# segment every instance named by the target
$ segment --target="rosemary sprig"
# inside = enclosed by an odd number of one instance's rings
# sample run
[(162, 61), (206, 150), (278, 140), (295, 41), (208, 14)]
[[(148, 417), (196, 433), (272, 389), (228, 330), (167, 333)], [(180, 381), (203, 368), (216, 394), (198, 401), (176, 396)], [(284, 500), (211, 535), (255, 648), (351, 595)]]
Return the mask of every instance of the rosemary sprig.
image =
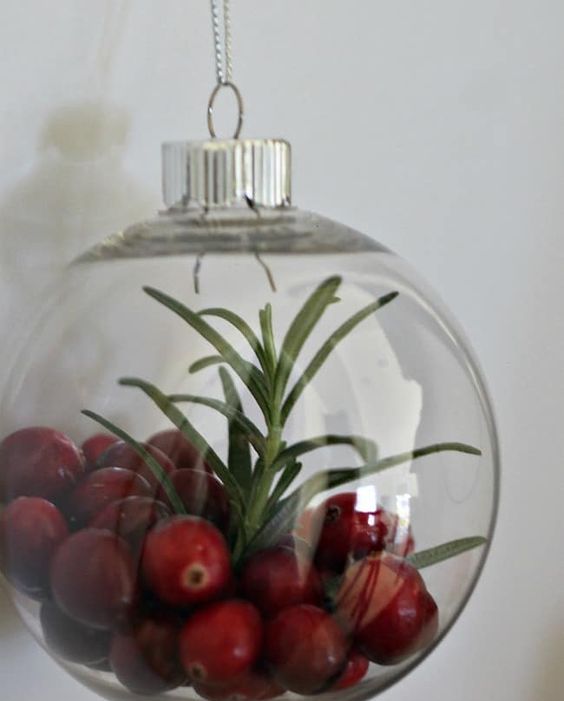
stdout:
[(302, 375), (288, 395), (282, 407), (281, 417), (284, 424), (304, 389), (312, 380), (336, 346), (354, 330), (362, 321), (393, 300), (399, 295), (396, 291), (382, 297), (358, 312), (345, 322), (328, 338), (309, 363)]
[[(214, 409), (225, 416), (230, 422), (236, 425), (244, 434), (249, 442), (259, 455), (263, 455), (265, 451), (265, 438), (254, 423), (243, 413), (242, 409), (235, 405), (212, 398), (194, 395), (184, 394), (168, 395), (168, 399), (175, 404), (186, 402), (202, 405)], [(132, 379), (121, 382), (124, 384), (132, 385)]]
[(309, 504), (314, 497), (321, 493), (366, 477), (375, 475), (407, 462), (433, 454), (443, 452), (458, 452), (474, 455), (481, 455), (480, 451), (472, 446), (460, 443), (443, 443), (428, 446), (389, 457), (357, 467), (335, 468), (317, 473), (311, 477), (287, 497), (275, 505), (272, 513), (252, 542), (251, 546), (253, 550), (259, 550), (273, 544), (285, 533), (292, 529), (300, 512)]
[(196, 361), (189, 366), (189, 373), (194, 374), (202, 370), (212, 366), (224, 363), (225, 361), (222, 356), (217, 355), (213, 355), (202, 358)]
[(182, 433), (198, 450), (204, 457), (217, 476), (223, 483), (231, 499), (238, 504), (242, 503), (243, 496), (239, 485), (225, 464), (204, 438), (195, 428), (183, 413), (160, 390), (150, 383), (134, 378), (124, 378), (119, 381), (120, 385), (138, 388), (144, 392), (151, 399)]
[(151, 297), (165, 306), (178, 315), (214, 346), (219, 353), (232, 368), (247, 387), (265, 416), (269, 410), (267, 391), (264, 375), (256, 366), (244, 360), (226, 340), (212, 327), (203, 320), (200, 315), (194, 312), (177, 300), (151, 287), (145, 287), (144, 291)]
[(258, 338), (252, 329), (245, 320), (235, 313), (229, 310), (222, 308), (208, 308), (198, 312), (199, 316), (211, 316), (220, 318), (228, 322), (238, 330), (239, 330), (244, 337), (248, 342), (265, 372), (265, 368), (266, 354)]
[[(228, 468), (240, 486), (244, 495), (249, 494), (252, 483), (252, 465), (250, 443), (246, 430), (241, 428), (240, 423), (232, 418), (229, 421), (229, 433)], [(227, 404), (233, 408), (237, 416), (243, 414), (242, 403), (232, 378), (226, 368), (219, 368), (219, 374)]]
[(328, 434), (302, 441), (282, 450), (279, 454), (273, 465), (273, 470), (277, 471), (283, 468), (289, 462), (293, 461), (297, 458), (322, 447), (336, 445), (348, 445), (354, 448), (364, 461), (372, 461), (376, 459), (378, 452), (377, 445), (369, 439), (359, 436), (344, 436)]
[(272, 316), (272, 306), (268, 303), (265, 308), (259, 312), (259, 318), (263, 343), (265, 360), (265, 373), (268, 378), (274, 378), (276, 370), (276, 350), (275, 346)]
[(418, 569), (422, 569), (439, 563), (458, 555), (481, 546), (487, 543), (487, 538), (476, 536), (451, 541), (429, 549), (412, 554), (407, 557), (408, 561)]
[(282, 344), (275, 372), (273, 385), (274, 389), (272, 400), (272, 409), (276, 422), (282, 422), (282, 407), (283, 397), (292, 368), (304, 344), (327, 308), (332, 302), (341, 283), (341, 277), (334, 276), (327, 279), (316, 289), (303, 306), (292, 322), (286, 334)]
[[(335, 348), (365, 320), (396, 299), (398, 292), (390, 292), (361, 309), (339, 326), (326, 340), (310, 360), (289, 392), (288, 384), (299, 357), (316, 325), (328, 309), (339, 302), (340, 277), (334, 275), (324, 280), (307, 299), (291, 323), (278, 350), (275, 340), (272, 306), (268, 304), (259, 311), (259, 336), (247, 321), (231, 310), (214, 307), (195, 312), (181, 302), (154, 288), (145, 287), (144, 292), (180, 317), (215, 349), (216, 354), (203, 357), (192, 364), (188, 370), (193, 373), (218, 365), (224, 399), (188, 394), (166, 394), (150, 383), (137, 378), (123, 378), (120, 384), (141, 389), (203, 455), (225, 487), (239, 520), (229, 535), (235, 562), (251, 551), (271, 545), (293, 527), (300, 511), (319, 493), (434, 453), (449, 451), (480, 455), (480, 450), (466, 444), (453, 442), (440, 443), (380, 459), (377, 444), (367, 437), (350, 435), (344, 436), (331, 434), (309, 438), (287, 445), (283, 437), (284, 429), (296, 404)], [(227, 419), (229, 440), (227, 465), (177, 406), (186, 402), (202, 405), (220, 413)], [(316, 474), (285, 497), (303, 469), (299, 458), (313, 451), (332, 445), (349, 445), (362, 460), (361, 466), (329, 469)], [(474, 538), (443, 545), (413, 556), (413, 562), (422, 567), (483, 543), (483, 539)], [(252, 361), (247, 360), (203, 317), (212, 317), (225, 321), (241, 334), (253, 356)], [(264, 421), (263, 430), (247, 417), (229, 369), (237, 376), (258, 406)], [(123, 437), (125, 433), (103, 418), (90, 412), (85, 413)], [(255, 457), (253, 466), (251, 448)]]
[(141, 457), (163, 488), (171, 504), (176, 512), (182, 514), (186, 513), (183, 504), (176, 491), (169, 477), (159, 463), (146, 448), (125, 431), (103, 417), (89, 410), (83, 410), (82, 413), (95, 421), (126, 443)]

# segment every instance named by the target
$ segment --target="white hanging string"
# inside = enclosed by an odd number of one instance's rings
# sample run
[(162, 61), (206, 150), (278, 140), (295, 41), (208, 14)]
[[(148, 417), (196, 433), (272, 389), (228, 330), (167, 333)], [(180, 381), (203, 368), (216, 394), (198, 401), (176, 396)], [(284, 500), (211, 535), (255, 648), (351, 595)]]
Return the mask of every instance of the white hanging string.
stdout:
[[(211, 0), (212, 26), (214, 37), (214, 41), (216, 68), (217, 83), (223, 85), (232, 82), (232, 47), (231, 30), (230, 7), (230, 0), (225, 0), (220, 4), (220, 0)], [(223, 29), (221, 21), (221, 13), (223, 13)]]

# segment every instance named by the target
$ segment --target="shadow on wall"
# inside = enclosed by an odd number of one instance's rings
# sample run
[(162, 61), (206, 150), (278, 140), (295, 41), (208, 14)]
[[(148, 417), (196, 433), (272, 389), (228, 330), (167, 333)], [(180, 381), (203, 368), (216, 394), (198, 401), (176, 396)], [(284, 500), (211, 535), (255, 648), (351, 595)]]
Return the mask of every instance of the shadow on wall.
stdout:
[(531, 701), (561, 701), (563, 697), (564, 681), (564, 667), (562, 663), (564, 659), (564, 627), (562, 623), (554, 626), (551, 632), (547, 634), (539, 645), (539, 652), (537, 664), (536, 682), (531, 692)]
[(37, 161), (29, 174), (16, 185), (0, 205), (0, 328), (10, 331), (0, 351), (0, 359), (4, 368), (24, 326), (26, 318), (37, 304), (45, 290), (56, 282), (64, 266), (89, 246), (133, 221), (151, 215), (158, 206), (158, 199), (144, 189), (124, 168), (123, 159), (130, 127), (129, 117), (125, 111), (114, 104), (97, 101), (84, 101), (57, 108), (47, 119), (40, 138)]
[[(4, 386), (10, 365), (26, 325), (26, 320), (40, 303), (46, 291), (57, 282), (65, 266), (82, 251), (105, 236), (132, 222), (153, 214), (158, 205), (158, 199), (150, 194), (124, 169), (123, 160), (130, 125), (128, 115), (116, 105), (98, 102), (81, 102), (57, 108), (48, 118), (41, 135), (37, 161), (29, 174), (17, 184), (0, 204), (0, 324), (3, 340), (0, 350), (0, 386)], [(0, 638), (21, 631), (21, 625), (14, 610), (9, 606), (6, 593), (0, 589)], [(0, 425), (0, 440), (5, 432)]]

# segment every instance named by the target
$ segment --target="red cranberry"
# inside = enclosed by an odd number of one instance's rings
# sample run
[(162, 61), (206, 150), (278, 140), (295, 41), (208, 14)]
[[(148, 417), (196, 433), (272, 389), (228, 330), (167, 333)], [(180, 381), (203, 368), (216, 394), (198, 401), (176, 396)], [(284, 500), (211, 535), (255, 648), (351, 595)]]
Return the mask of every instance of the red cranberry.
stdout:
[(200, 683), (194, 683), (194, 690), (201, 696), (209, 701), (265, 701), (284, 694), (285, 689), (280, 685), (270, 676), (265, 672), (261, 670), (252, 670), (239, 677), (235, 681), (227, 685), (215, 685)]
[(249, 558), (244, 567), (241, 576), (241, 590), (244, 596), (252, 601), (264, 615), (271, 616), (287, 606), (301, 603), (320, 604), (323, 597), (322, 585), (319, 576), (309, 560), (292, 549), (284, 547), (276, 547), (258, 552)]
[(209, 601), (219, 595), (228, 585), (231, 579), (230, 555), (226, 542), (217, 528), (205, 520), (192, 516), (176, 516), (162, 521), (151, 530), (146, 539), (142, 565), (145, 579), (149, 586), (161, 600), (172, 605), (183, 606)]
[(238, 600), (229, 600), (211, 604), (193, 614), (184, 627), (180, 636), (180, 654), (183, 665), (191, 681), (209, 684), (227, 684), (251, 670), (258, 658), (261, 651), (262, 635), (262, 625), (260, 615), (256, 608), (247, 602)]
[(125, 543), (115, 535), (107, 531), (91, 529), (85, 529), (67, 539), (59, 549), (53, 559), (51, 569), (51, 584), (55, 602), (65, 613), (84, 625), (99, 629), (109, 629), (123, 622), (133, 603), (135, 591), (135, 579), (133, 559)]
[(337, 615), (345, 627), (353, 634), (358, 647), (370, 660), (382, 665), (396, 664), (428, 645), (436, 635), (438, 624), (438, 609), (419, 572), (405, 560), (388, 553), (380, 553), (368, 557), (352, 565), (347, 571), (336, 599)]
[(281, 610), (266, 626), (265, 641), (265, 655), (276, 679), (288, 690), (303, 694), (312, 694), (320, 692), (330, 686), (346, 665), (348, 644), (344, 634), (334, 619), (322, 609), (306, 604), (301, 604)]
[(31, 496), (40, 497), (55, 502), (73, 488), (83, 475), (85, 469), (83, 454), (67, 436), (50, 428), (33, 427), (20, 430), (6, 437), (0, 444), (0, 501), (6, 502), (21, 496)]
[(146, 497), (151, 497), (152, 490), (148, 482), (139, 474), (123, 468), (113, 467), (96, 470), (89, 474), (84, 481), (75, 488), (68, 498), (65, 510), (72, 524), (83, 526), (87, 524), (106, 507), (112, 503), (131, 496)]
[(335, 691), (349, 688), (359, 683), (365, 676), (369, 667), (369, 660), (354, 647), (349, 653), (346, 666), (342, 674), (332, 686), (331, 690)]
[(97, 469), (97, 462), (104, 452), (112, 445), (117, 442), (118, 439), (114, 436), (106, 434), (96, 434), (85, 440), (81, 447), (86, 461), (86, 469), (90, 471)]
[(166, 505), (151, 498), (138, 496), (133, 496), (110, 504), (92, 519), (89, 526), (93, 528), (110, 530), (128, 543), (133, 552), (139, 552), (148, 531), (159, 521), (170, 516), (170, 512)]
[(342, 573), (349, 559), (360, 559), (370, 553), (385, 550), (403, 555), (407, 554), (413, 550), (413, 542), (409, 528), (403, 533), (399, 533), (399, 517), (380, 507), (370, 511), (358, 510), (357, 495), (354, 491), (331, 496), (318, 510), (315, 518), (322, 520), (322, 525), (317, 545), (316, 562), (320, 569), (337, 573)]
[(178, 657), (178, 625), (173, 619), (162, 618), (147, 618), (137, 622), (133, 629), (125, 633), (116, 633), (111, 644), (110, 666), (120, 682), (133, 693), (143, 695), (154, 695), (166, 692), (183, 685), (187, 679)]
[(154, 435), (149, 439), (148, 443), (161, 451), (171, 459), (178, 469), (191, 469), (202, 470), (212, 473), (211, 469), (195, 446), (185, 438), (181, 431), (174, 429), (162, 431)]
[[(157, 493), (160, 487), (160, 482), (149, 467), (141, 457), (137, 454), (133, 448), (123, 441), (118, 441), (109, 447), (98, 460), (98, 468), (109, 467), (119, 467), (130, 470), (137, 473), (146, 479), (153, 489), (153, 494)], [(155, 447), (144, 443), (144, 447), (159, 464), (166, 474), (172, 475), (176, 469), (174, 463), (161, 451)]]
[(70, 618), (52, 603), (44, 603), (41, 609), (40, 618), (44, 638), (48, 648), (55, 654), (65, 660), (76, 663), (91, 666), (101, 665), (106, 662), (109, 654), (110, 634), (105, 631), (95, 630), (84, 626)]
[[(175, 472), (171, 477), (172, 483), (186, 510), (187, 514), (201, 517), (213, 523), (221, 530), (226, 530), (229, 519), (229, 501), (223, 484), (212, 475), (200, 470), (188, 469), (182, 469)], [(168, 499), (162, 487), (158, 497), (168, 504)]]
[(51, 503), (38, 497), (20, 497), (9, 504), (0, 517), (0, 568), (7, 578), (15, 587), (34, 598), (42, 598), (49, 593), (49, 574), (51, 561), (57, 549), (68, 536), (68, 527), (60, 511)]

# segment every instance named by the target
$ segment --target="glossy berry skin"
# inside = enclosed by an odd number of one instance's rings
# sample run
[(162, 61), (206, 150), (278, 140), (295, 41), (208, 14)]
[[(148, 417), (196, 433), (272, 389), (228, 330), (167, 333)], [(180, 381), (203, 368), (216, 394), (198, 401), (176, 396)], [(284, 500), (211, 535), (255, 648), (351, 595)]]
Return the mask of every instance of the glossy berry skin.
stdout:
[(119, 440), (115, 437), (107, 434), (96, 434), (85, 440), (81, 447), (86, 463), (86, 470), (91, 471), (97, 469), (97, 462), (105, 451)]
[(300, 604), (282, 610), (266, 624), (264, 654), (276, 680), (287, 689), (302, 694), (314, 694), (324, 691), (341, 674), (347, 662), (348, 642), (343, 632), (333, 617), (321, 609), (307, 604)]
[(245, 601), (233, 599), (212, 604), (195, 612), (186, 623), (180, 635), (180, 657), (185, 670), (192, 681), (212, 685), (226, 685), (251, 671), (261, 652), (262, 636), (262, 624), (259, 612), (253, 605)]
[(154, 435), (149, 439), (148, 443), (157, 448), (170, 458), (178, 469), (188, 469), (203, 470), (211, 473), (212, 471), (197, 449), (191, 442), (187, 440), (179, 430), (175, 429), (164, 430)]
[(93, 628), (105, 630), (113, 628), (123, 623), (132, 607), (135, 595), (135, 575), (133, 558), (125, 542), (107, 530), (85, 529), (69, 537), (58, 550), (51, 564), (51, 586), (55, 602), (63, 612), (80, 623)]
[(288, 606), (301, 603), (320, 604), (323, 598), (323, 591), (319, 576), (311, 562), (300, 554), (298, 550), (287, 547), (275, 547), (258, 552), (250, 557), (245, 564), (241, 574), (240, 585), (243, 596), (253, 602), (265, 617), (270, 617)]
[(209, 522), (194, 516), (175, 516), (160, 522), (150, 531), (145, 542), (142, 564), (143, 575), (148, 586), (163, 602), (176, 606), (187, 606), (206, 602), (218, 597), (227, 587), (231, 580), (230, 554), (226, 543), (220, 531)]
[(120, 682), (133, 693), (143, 695), (154, 695), (167, 692), (185, 684), (186, 676), (178, 657), (178, 623), (172, 619), (160, 617), (158, 618), (146, 618), (137, 622), (131, 631), (115, 634), (111, 644), (110, 661), (111, 668)]
[(21, 496), (29, 496), (40, 497), (56, 503), (78, 483), (85, 471), (84, 457), (78, 448), (66, 435), (53, 429), (42, 427), (30, 427), (11, 434), (0, 443), (0, 501), (7, 502)]
[(316, 554), (316, 563), (321, 570), (336, 573), (342, 573), (350, 559), (355, 560), (363, 558), (370, 553), (385, 550), (404, 556), (413, 551), (414, 544), (409, 526), (401, 530), (398, 516), (380, 507), (369, 512), (358, 510), (357, 495), (354, 491), (336, 495), (330, 498), (320, 506), (315, 517), (322, 523), (318, 538)]
[(398, 663), (430, 644), (435, 636), (438, 628), (438, 609), (419, 572), (405, 560), (388, 553), (380, 553), (367, 557), (348, 568), (336, 598), (337, 616), (345, 628), (353, 635), (357, 647), (371, 661), (383, 665), (389, 665)]
[(38, 497), (20, 497), (9, 504), (0, 517), (0, 568), (8, 580), (19, 590), (34, 598), (41, 599), (47, 597), (50, 589), (49, 577), (51, 561), (56, 551), (69, 535), (67, 524), (62, 514), (52, 503)]
[[(178, 470), (170, 477), (175, 490), (183, 504), (188, 515), (198, 516), (215, 524), (220, 530), (226, 531), (229, 521), (229, 501), (223, 484), (212, 475), (201, 470), (189, 469)], [(168, 499), (162, 488), (159, 493), (159, 499), (168, 504)]]
[(88, 523), (91, 528), (104, 529), (111, 531), (127, 542), (132, 552), (139, 553), (148, 531), (160, 520), (170, 517), (171, 513), (165, 504), (149, 497), (133, 496), (109, 504)]
[(86, 627), (70, 618), (52, 603), (44, 603), (40, 612), (40, 620), (45, 641), (49, 650), (62, 659), (75, 663), (90, 666), (96, 666), (104, 664), (108, 659), (111, 636), (109, 632), (97, 630)]
[(263, 670), (250, 670), (228, 685), (215, 685), (200, 683), (194, 683), (194, 690), (201, 696), (209, 701), (265, 701), (284, 694), (285, 689)]
[[(122, 441), (118, 441), (113, 444), (102, 454), (97, 463), (98, 469), (106, 467), (120, 467), (134, 472), (138, 474), (148, 481), (152, 489), (152, 494), (155, 495), (159, 492), (160, 486), (160, 482), (142, 458), (126, 443)], [(170, 476), (175, 472), (176, 468), (172, 460), (156, 447), (144, 443), (144, 446), (165, 472)]]
[(133, 496), (151, 498), (152, 490), (148, 482), (139, 474), (122, 468), (112, 467), (97, 470), (89, 474), (72, 492), (66, 502), (65, 511), (72, 526), (85, 526), (111, 503)]
[(331, 691), (336, 691), (346, 689), (354, 686), (360, 682), (365, 676), (369, 667), (369, 660), (359, 651), (354, 647), (349, 653), (346, 666), (341, 675), (331, 687)]

